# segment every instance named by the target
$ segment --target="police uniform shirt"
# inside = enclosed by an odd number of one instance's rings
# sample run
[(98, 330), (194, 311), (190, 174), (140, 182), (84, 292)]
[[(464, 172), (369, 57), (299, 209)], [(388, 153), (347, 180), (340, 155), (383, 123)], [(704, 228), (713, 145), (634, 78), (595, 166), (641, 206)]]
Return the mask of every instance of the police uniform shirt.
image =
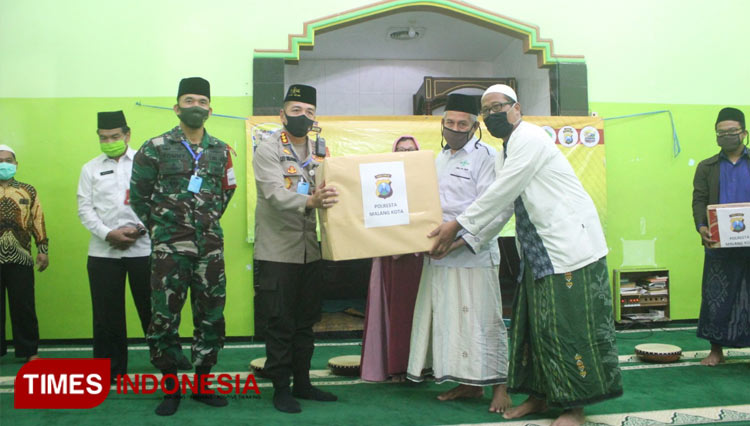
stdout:
[[(307, 146), (308, 155), (303, 158), (299, 157), (284, 132), (279, 131), (260, 141), (253, 155), (253, 164), (257, 193), (257, 201), (255, 213), (255, 240), (254, 255), (257, 260), (299, 264), (312, 262), (320, 259), (321, 255), (316, 230), (316, 210), (305, 208), (308, 197), (315, 185), (315, 174), (323, 159), (312, 155), (312, 142), (308, 137)], [(300, 182), (307, 183), (309, 187), (308, 194), (297, 193)]]

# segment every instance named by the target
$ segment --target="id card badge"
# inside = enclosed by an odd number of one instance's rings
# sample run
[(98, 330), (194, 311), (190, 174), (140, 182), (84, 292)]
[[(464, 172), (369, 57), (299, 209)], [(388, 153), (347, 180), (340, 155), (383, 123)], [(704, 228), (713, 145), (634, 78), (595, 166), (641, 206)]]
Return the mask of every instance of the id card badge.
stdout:
[(202, 185), (202, 178), (196, 175), (192, 175), (190, 179), (188, 187), (188, 191), (195, 193), (199, 193)]
[(308, 182), (300, 181), (297, 186), (297, 193), (307, 195), (309, 195), (309, 188), (310, 186)]
[(129, 189), (126, 189), (126, 191), (124, 203), (125, 205), (129, 205), (130, 204)]

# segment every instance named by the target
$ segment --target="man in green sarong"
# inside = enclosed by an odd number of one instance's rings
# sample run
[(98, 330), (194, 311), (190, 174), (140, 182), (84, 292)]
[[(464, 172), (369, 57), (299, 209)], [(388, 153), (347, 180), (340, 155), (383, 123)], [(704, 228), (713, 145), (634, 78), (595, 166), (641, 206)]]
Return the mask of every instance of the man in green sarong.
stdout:
[(568, 162), (544, 129), (522, 120), (521, 108), (514, 90), (506, 85), (493, 85), (482, 96), (482, 116), (490, 133), (504, 141), (502, 155), (498, 156), (495, 182), (454, 221), (444, 223), (429, 235), (438, 237), (430, 254), (438, 256), (453, 249), (457, 232), (462, 228), (474, 237), (462, 236), (469, 246), (479, 247), (499, 232), (486, 232), (483, 228), (493, 223), (504, 224), (498, 217), (506, 206), (513, 205), (516, 218), (517, 243), (522, 260), (522, 279), (515, 302), (512, 323), (508, 391), (530, 394), (524, 403), (507, 411), (503, 417), (511, 419), (556, 408), (564, 410), (552, 426), (579, 425), (585, 422), (583, 406), (622, 395), (622, 383), (616, 350), (612, 304), (606, 262), (607, 246), (595, 206)]

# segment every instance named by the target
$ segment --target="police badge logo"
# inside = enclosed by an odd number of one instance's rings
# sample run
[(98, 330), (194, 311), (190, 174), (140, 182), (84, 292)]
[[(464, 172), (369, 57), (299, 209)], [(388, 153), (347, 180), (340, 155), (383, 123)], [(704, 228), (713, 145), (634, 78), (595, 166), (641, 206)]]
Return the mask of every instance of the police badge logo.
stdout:
[(393, 195), (393, 190), (391, 184), (391, 174), (379, 174), (375, 176), (376, 182), (376, 195), (380, 198), (386, 199)]
[(561, 145), (568, 147), (572, 147), (576, 145), (579, 140), (579, 136), (578, 132), (574, 127), (570, 126), (563, 126), (558, 132), (558, 139)]
[(744, 231), (746, 227), (744, 220), (744, 213), (735, 213), (729, 215), (730, 223), (730, 228), (732, 232), (740, 233)]

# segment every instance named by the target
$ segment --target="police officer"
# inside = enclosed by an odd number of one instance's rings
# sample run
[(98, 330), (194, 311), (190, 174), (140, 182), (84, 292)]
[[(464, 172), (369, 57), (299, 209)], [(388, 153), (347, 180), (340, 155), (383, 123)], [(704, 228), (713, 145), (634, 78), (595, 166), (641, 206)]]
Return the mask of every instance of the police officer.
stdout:
[[(266, 359), (265, 370), (272, 379), (274, 388), (273, 405), (282, 412), (294, 413), (302, 411), (295, 398), (322, 401), (335, 401), (338, 397), (312, 386), (309, 375), (310, 364), (314, 347), (313, 324), (320, 319), (321, 252), (316, 233), (316, 209), (329, 208), (337, 203), (337, 191), (323, 182), (316, 186), (315, 177), (325, 153), (321, 140), (308, 138), (308, 133), (316, 119), (316, 90), (309, 86), (296, 84), (289, 87), (280, 116), (284, 128), (260, 142), (253, 156), (253, 164), (258, 197), (255, 214), (255, 236), (254, 257), (256, 261), (255, 306), (268, 321), (261, 332), (266, 337)], [(290, 389), (290, 376), (293, 376), (293, 390)]]
[[(223, 344), (225, 333), (224, 309), (226, 283), (223, 252), (223, 233), (219, 222), (236, 188), (229, 146), (207, 133), (203, 125), (211, 113), (209, 82), (200, 77), (181, 79), (174, 111), (180, 119), (180, 124), (168, 132), (146, 141), (135, 156), (130, 187), (131, 206), (148, 229), (153, 244), (151, 285), (152, 293), (152, 316), (148, 332), (152, 363), (166, 375), (169, 388), (178, 385), (176, 377), (180, 349), (178, 331), (180, 314), (190, 288), (194, 326), (192, 358), (199, 379), (208, 375)], [(156, 411), (157, 415), (173, 415), (179, 406), (181, 394), (166, 394)], [(212, 406), (224, 406), (228, 403), (222, 396), (197, 393), (192, 398)]]

